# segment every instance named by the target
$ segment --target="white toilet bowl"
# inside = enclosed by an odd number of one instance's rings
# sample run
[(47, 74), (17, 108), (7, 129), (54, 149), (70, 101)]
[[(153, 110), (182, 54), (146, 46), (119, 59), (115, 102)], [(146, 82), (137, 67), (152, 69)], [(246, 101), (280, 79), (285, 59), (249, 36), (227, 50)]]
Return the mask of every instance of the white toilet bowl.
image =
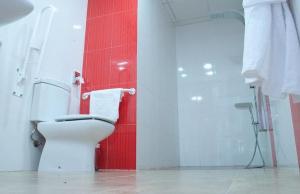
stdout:
[[(36, 127), (39, 132), (45, 137), (46, 141), (44, 146), (39, 164), (39, 171), (95, 171), (94, 163), (95, 161), (95, 148), (98, 142), (106, 138), (113, 133), (115, 127), (114, 122), (103, 119), (96, 115), (68, 115), (68, 107), (70, 96), (70, 86), (55, 80), (43, 79), (34, 83), (34, 90), (31, 111), (31, 121)], [(57, 118), (61, 115), (67, 115), (59, 118)]]
[(39, 164), (39, 171), (94, 171), (95, 153), (95, 148), (98, 142), (104, 139), (113, 133), (115, 126), (108, 121), (105, 121), (96, 116), (84, 115), (72, 115), (64, 118), (61, 118), (51, 122), (42, 122), (38, 124), (38, 130), (45, 137), (46, 141)]

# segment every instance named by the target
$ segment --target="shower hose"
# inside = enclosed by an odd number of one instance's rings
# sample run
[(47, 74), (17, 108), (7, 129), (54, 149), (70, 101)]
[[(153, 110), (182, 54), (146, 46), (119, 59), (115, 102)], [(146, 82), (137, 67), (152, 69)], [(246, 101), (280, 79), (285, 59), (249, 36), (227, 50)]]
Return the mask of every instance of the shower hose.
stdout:
[[(257, 123), (254, 118), (254, 114), (252, 108), (253, 107), (249, 107), (249, 111), (251, 116), (253, 130), (255, 137), (255, 145), (252, 157), (251, 158), (251, 159), (246, 167), (246, 169), (257, 168), (261, 168), (265, 167), (265, 163), (261, 149), (258, 138), (259, 132), (259, 124), (258, 120)], [(253, 162), (257, 152), (258, 150), (260, 157), (262, 161), (262, 165), (258, 166), (251, 166)], [(257, 104), (256, 91), (254, 86), (249, 87), (254, 90), (254, 99), (255, 105), (256, 115), (258, 115), (257, 106)]]

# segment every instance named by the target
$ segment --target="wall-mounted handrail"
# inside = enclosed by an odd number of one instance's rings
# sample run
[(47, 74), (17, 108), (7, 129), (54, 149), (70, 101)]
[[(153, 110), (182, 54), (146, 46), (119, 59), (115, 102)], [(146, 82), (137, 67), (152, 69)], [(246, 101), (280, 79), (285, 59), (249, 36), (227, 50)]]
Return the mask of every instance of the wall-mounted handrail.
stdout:
[[(27, 50), (23, 64), (19, 67), (17, 69), (17, 76), (16, 87), (14, 91), (13, 90), (13, 95), (20, 97), (22, 97), (24, 92), (24, 87), (25, 83), (24, 82), (27, 78), (28, 66), (31, 65), (35, 65), (36, 73), (35, 71), (34, 78), (37, 78), (39, 74), (41, 66), (41, 62), (43, 58), (45, 52), (45, 48), (47, 43), (51, 28), (53, 21), (54, 15), (57, 9), (53, 6), (52, 5), (48, 5), (41, 9), (41, 10), (38, 15), (37, 18), (29, 44), (29, 48)], [(47, 19), (47, 23), (46, 23), (45, 29), (42, 29), (44, 33), (41, 39), (38, 39), (39, 34), (38, 33), (42, 25), (45, 25), (43, 22), (42, 18), (47, 12), (48, 11), (49, 11), (49, 15)]]
[[(136, 89), (135, 88), (131, 88), (129, 89), (122, 89), (122, 93), (124, 94), (125, 93), (129, 93), (131, 95), (135, 95), (136, 93)], [(88, 99), (89, 95), (90, 97), (91, 92), (86, 92), (88, 93), (83, 93), (82, 96), (83, 101), (84, 100)]]

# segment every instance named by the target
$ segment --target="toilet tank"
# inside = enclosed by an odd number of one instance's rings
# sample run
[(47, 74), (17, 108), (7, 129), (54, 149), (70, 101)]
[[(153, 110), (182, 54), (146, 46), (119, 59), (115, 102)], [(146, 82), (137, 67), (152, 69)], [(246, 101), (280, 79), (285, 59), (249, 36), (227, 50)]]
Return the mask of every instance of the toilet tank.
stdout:
[(60, 116), (68, 114), (69, 103), (70, 99), (70, 94), (71, 88), (67, 84), (54, 80), (47, 79), (37, 80), (34, 84), (33, 91), (32, 105), (31, 110), (31, 121), (36, 122), (50, 121)]

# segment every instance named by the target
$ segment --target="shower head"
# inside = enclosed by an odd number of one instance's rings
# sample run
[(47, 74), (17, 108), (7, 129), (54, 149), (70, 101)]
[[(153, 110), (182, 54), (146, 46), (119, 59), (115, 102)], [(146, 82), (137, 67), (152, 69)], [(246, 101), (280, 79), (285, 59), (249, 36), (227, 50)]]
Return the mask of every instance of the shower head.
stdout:
[(251, 102), (245, 102), (241, 103), (237, 103), (235, 104), (235, 108), (239, 109), (244, 110), (252, 109), (252, 105), (253, 106)]

